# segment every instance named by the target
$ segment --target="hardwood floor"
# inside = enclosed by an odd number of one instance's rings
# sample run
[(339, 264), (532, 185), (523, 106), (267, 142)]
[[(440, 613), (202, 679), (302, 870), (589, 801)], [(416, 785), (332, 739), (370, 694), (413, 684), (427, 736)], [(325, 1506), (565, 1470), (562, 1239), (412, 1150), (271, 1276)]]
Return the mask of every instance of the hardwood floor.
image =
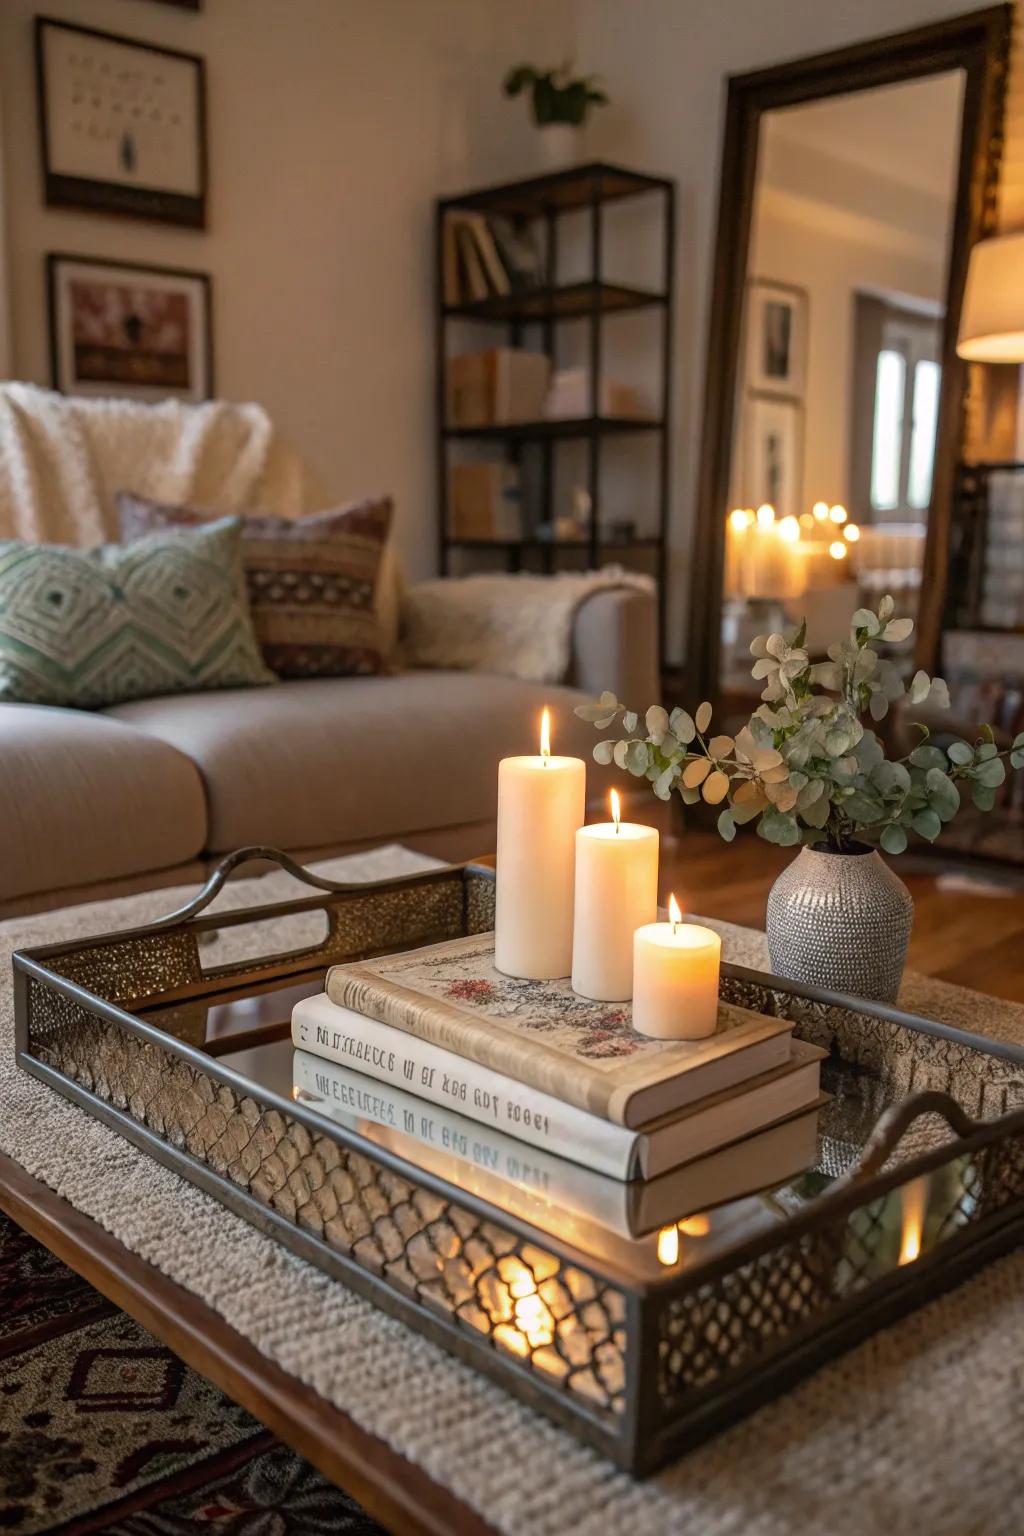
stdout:
[[(906, 882), (915, 901), (915, 919), (908, 964), (916, 970), (991, 994), (1024, 1002), (1024, 888), (1008, 888), (987, 881), (982, 873), (968, 876), (942, 868), (896, 862), (895, 867)], [(713, 831), (687, 830), (682, 836), (662, 835), (662, 901), (671, 890), (689, 911), (752, 926), (764, 927), (767, 893), (778, 872), (792, 859), (792, 851), (776, 849), (755, 836), (740, 836), (727, 847)]]

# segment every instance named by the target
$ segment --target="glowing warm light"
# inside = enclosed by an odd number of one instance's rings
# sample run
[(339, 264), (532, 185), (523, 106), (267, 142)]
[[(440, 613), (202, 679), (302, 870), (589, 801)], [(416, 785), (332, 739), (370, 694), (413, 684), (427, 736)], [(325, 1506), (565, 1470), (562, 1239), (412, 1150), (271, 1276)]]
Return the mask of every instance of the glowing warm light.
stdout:
[(659, 1230), (657, 1241), (657, 1256), (660, 1263), (666, 1266), (672, 1266), (678, 1262), (680, 1245), (678, 1228), (673, 1224)]
[(841, 540), (837, 540), (829, 545), (829, 552), (832, 558), (836, 560), (841, 560), (845, 558), (848, 552), (846, 543)]
[(843, 536), (849, 543), (856, 543), (861, 538), (861, 531), (858, 525), (854, 523), (847, 523), (843, 529)]
[(673, 932), (675, 932), (678, 925), (682, 919), (682, 913), (679, 905), (674, 895), (670, 894), (668, 903), (669, 917), (673, 927)]
[(738, 531), (745, 531), (754, 521), (754, 514), (748, 509), (736, 508), (729, 515), (729, 520), (732, 527)]
[(758, 507), (756, 514), (756, 519), (759, 526), (766, 529), (771, 527), (774, 524), (776, 515), (774, 507), (766, 503)]
[(829, 505), (821, 500), (813, 504), (812, 513), (814, 520), (819, 521), (826, 521), (829, 517)]
[(710, 1228), (710, 1219), (707, 1214), (702, 1213), (693, 1215), (678, 1222), (678, 1227), (681, 1232), (690, 1237), (703, 1237), (709, 1234)]
[(840, 504), (835, 504), (829, 510), (828, 516), (833, 523), (838, 524), (846, 523), (848, 514), (845, 508)]
[(806, 513), (800, 514), (799, 523), (802, 528), (808, 529), (813, 529), (815, 522), (815, 516), (811, 513)]
[(546, 706), (542, 712), (540, 730), (540, 755), (546, 764), (550, 758), (551, 754), (550, 723), (550, 711)]
[(619, 793), (614, 788), (610, 792), (610, 803), (612, 819), (618, 832), (621, 822), (621, 806)]
[(777, 528), (778, 536), (788, 543), (796, 543), (800, 537), (800, 526), (796, 517), (789, 515), (782, 519)]
[(912, 1263), (920, 1256), (929, 1182), (928, 1178), (916, 1178), (901, 1188), (900, 1197), (902, 1212), (901, 1240), (898, 1264), (902, 1266)]

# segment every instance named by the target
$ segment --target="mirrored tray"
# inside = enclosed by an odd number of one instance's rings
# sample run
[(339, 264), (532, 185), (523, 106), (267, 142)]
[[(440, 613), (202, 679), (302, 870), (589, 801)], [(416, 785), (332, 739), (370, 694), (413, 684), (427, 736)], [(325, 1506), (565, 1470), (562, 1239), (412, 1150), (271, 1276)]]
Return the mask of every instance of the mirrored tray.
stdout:
[[(328, 965), (486, 930), (493, 926), (494, 872), (469, 864), (368, 885), (338, 885), (297, 867), (272, 849), (244, 849), (226, 859), (194, 902), (145, 928), (21, 952), (14, 956), (18, 1063), (291, 1248), (491, 1376), (635, 1473), (647, 1473), (777, 1392), (843, 1348), (1015, 1245), (1024, 1231), (1024, 1053), (900, 1011), (723, 964), (722, 998), (794, 1022), (796, 1035), (827, 1048), (820, 1108), (647, 1184), (623, 1185), (519, 1144), (393, 1090), (354, 1092), (352, 1075), (291, 1049), (288, 1021), (295, 998), (321, 989)], [(206, 912), (232, 871), (253, 858), (272, 859), (316, 889), (316, 894), (266, 907)]]

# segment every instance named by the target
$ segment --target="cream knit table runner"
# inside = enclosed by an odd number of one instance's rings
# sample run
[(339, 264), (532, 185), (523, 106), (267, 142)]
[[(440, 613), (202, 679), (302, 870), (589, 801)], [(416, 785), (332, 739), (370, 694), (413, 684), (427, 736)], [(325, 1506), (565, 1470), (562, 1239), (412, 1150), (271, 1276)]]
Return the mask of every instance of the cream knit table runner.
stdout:
[[(832, 1536), (1020, 1536), (1024, 1523), (1024, 1254), (1012, 1256), (826, 1367), (791, 1392), (647, 1482), (635, 1482), (472, 1371), (274, 1243), (83, 1112), (13, 1067), (10, 953), (16, 947), (94, 934), (149, 921), (175, 907), (189, 892), (161, 891), (0, 925), (0, 1148), (144, 1258), (205, 1300), (270, 1358), (321, 1393), (511, 1536)], [(1024, 1008), (911, 976), (903, 1000), (912, 1009), (1024, 1044)], [(432, 862), (391, 847), (317, 866), (337, 878), (370, 879), (407, 872)], [(223, 905), (270, 901), (298, 892), (286, 875), (235, 884)], [(727, 955), (743, 963), (764, 964), (764, 936), (723, 924)]]

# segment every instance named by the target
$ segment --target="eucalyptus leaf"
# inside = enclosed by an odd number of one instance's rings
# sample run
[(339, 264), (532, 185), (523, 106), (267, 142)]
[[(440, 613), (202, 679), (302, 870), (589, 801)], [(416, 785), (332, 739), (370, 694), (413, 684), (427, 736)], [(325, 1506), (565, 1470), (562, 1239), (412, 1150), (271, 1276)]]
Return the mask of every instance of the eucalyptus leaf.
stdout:
[(961, 766), (971, 763), (974, 758), (974, 751), (971, 746), (961, 740), (955, 740), (946, 749), (949, 759), (954, 763)]
[(647, 743), (640, 741), (635, 741), (630, 744), (626, 758), (625, 765), (629, 772), (635, 776), (640, 777), (644, 776), (650, 764), (650, 749)]
[(669, 718), (669, 725), (676, 739), (684, 746), (692, 742), (696, 734), (696, 728), (693, 720), (688, 712), (680, 708), (674, 708)]
[(699, 757), (690, 760), (683, 770), (682, 781), (687, 788), (697, 788), (709, 774), (712, 766), (710, 760), (704, 757)]
[(645, 721), (648, 734), (656, 742), (660, 742), (669, 727), (669, 719), (668, 712), (660, 705), (652, 705), (646, 712)]
[(654, 781), (653, 786), (654, 792), (662, 801), (670, 798), (676, 772), (674, 765), (665, 769)]
[(703, 798), (707, 803), (713, 805), (718, 804), (727, 796), (729, 789), (729, 780), (727, 775), (720, 770), (714, 770), (704, 781), (702, 787)]
[(995, 788), (999, 786), (1005, 781), (1006, 773), (1004, 763), (997, 757), (981, 763), (974, 771), (973, 777), (978, 784), (988, 788)]
[(915, 767), (926, 771), (933, 768), (937, 768), (944, 771), (946, 767), (946, 759), (944, 753), (939, 749), (933, 746), (922, 744), (917, 747), (911, 752), (909, 761)]
[(1024, 749), (1017, 749), (1010, 752), (1010, 764), (1015, 769), (1019, 769), (1024, 768)]
[(623, 717), (623, 728), (627, 734), (632, 735), (637, 729), (639, 722), (638, 715), (633, 711), (627, 711)]
[(991, 810), (995, 805), (996, 797), (995, 789), (984, 785), (975, 783), (972, 787), (972, 799), (974, 804), (978, 809), (986, 812)]
[(913, 631), (914, 625), (913, 620), (908, 618), (893, 619), (888, 622), (882, 632), (882, 639), (888, 642), (898, 643), (907, 639)]
[(895, 603), (892, 595), (884, 595), (880, 601), (878, 609), (878, 617), (881, 622), (885, 623), (894, 611)]
[(960, 806), (960, 797), (956, 786), (949, 777), (938, 768), (929, 768), (926, 775), (926, 789), (930, 805), (944, 822), (952, 819), (956, 814)]
[(874, 721), (879, 722), (888, 714), (889, 702), (884, 693), (880, 690), (872, 693), (869, 702), (869, 713)]
[(613, 753), (613, 759), (617, 767), (623, 770), (626, 768), (627, 758), (630, 747), (630, 742), (626, 740), (620, 740), (614, 744)]
[(613, 749), (616, 744), (609, 740), (604, 740), (597, 743), (593, 749), (593, 758), (599, 764), (605, 766), (610, 765), (613, 759)]
[(790, 812), (781, 812), (773, 809), (763, 815), (758, 825), (758, 835), (768, 842), (784, 847), (793, 846), (800, 842), (800, 832), (795, 816)]
[(724, 841), (729, 842), (734, 840), (736, 833), (736, 827), (732, 811), (727, 807), (720, 814), (717, 820), (717, 829)]
[(699, 705), (694, 717), (697, 730), (701, 734), (705, 733), (711, 721), (712, 715), (712, 705), (706, 701)]
[(881, 835), (881, 845), (886, 852), (893, 855), (898, 855), (906, 849), (908, 840), (905, 830), (897, 824), (889, 824), (884, 829)]
[(914, 831), (927, 840), (932, 842), (940, 835), (942, 824), (936, 812), (929, 808), (917, 812), (914, 816), (912, 823)]
[(819, 829), (824, 828), (828, 821), (831, 810), (831, 804), (827, 796), (822, 796), (810, 805), (800, 808), (800, 816), (806, 825)]
[(862, 608), (855, 611), (851, 619), (851, 629), (855, 630), (866, 629), (870, 637), (878, 634), (881, 627), (878, 619), (872, 611)]
[(993, 740), (985, 739), (978, 746), (975, 751), (975, 761), (979, 762), (983, 762), (998, 756), (998, 748)]
[(683, 785), (679, 780), (676, 787), (685, 805), (694, 805), (700, 801), (700, 791)]
[(726, 758), (732, 751), (735, 744), (732, 736), (723, 734), (712, 737), (708, 744), (708, 750), (713, 758)]

